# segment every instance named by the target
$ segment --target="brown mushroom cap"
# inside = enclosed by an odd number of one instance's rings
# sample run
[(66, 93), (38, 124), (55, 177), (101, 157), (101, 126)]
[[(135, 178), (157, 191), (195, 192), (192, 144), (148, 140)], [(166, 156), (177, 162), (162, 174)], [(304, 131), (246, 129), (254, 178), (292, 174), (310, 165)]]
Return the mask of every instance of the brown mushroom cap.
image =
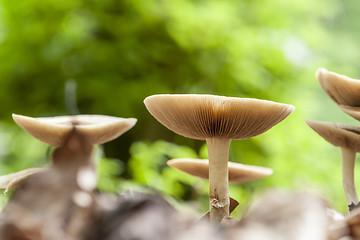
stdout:
[(194, 94), (165, 94), (161, 95), (155, 95), (147, 97), (144, 102), (149, 112), (161, 123), (169, 129), (180, 135), (190, 138), (202, 140), (214, 137), (221, 137), (235, 139), (246, 139), (260, 134), (266, 131), (284, 119), (294, 110), (294, 106), (265, 100), (208, 95)]
[(360, 107), (356, 107), (341, 105), (339, 105), (339, 106), (343, 112), (344, 112), (350, 116), (360, 121)]
[(332, 144), (336, 146), (348, 148), (358, 152), (360, 152), (360, 128), (354, 126), (343, 124), (327, 122), (317, 121), (313, 121), (307, 120), (306, 122), (310, 127), (327, 141)]
[(134, 126), (137, 120), (134, 118), (123, 118), (101, 115), (86, 115), (64, 116), (53, 117), (35, 118), (14, 114), (12, 116), (17, 124), (27, 132), (37, 139), (50, 145), (57, 146), (61, 145), (66, 137), (71, 131), (74, 125), (77, 130), (87, 138), (90, 144), (101, 144), (113, 140), (127, 131)]
[(350, 106), (360, 106), (360, 81), (356, 79), (353, 79), (344, 75), (336, 74), (338, 73), (331, 72), (323, 68), (322, 68), (317, 71), (316, 76), (320, 84), (326, 93), (338, 104)]
[(6, 189), (5, 194), (9, 188), (13, 188), (18, 186), (23, 182), (29, 177), (34, 174), (45, 171), (48, 168), (30, 168), (28, 169), (22, 170), (18, 172), (13, 173), (6, 175), (0, 176), (0, 189)]
[[(272, 169), (258, 166), (246, 165), (232, 162), (228, 162), (229, 176), (229, 181), (231, 182), (242, 183), (258, 179), (263, 178), (272, 174), (273, 170)], [(174, 159), (167, 161), (167, 165), (174, 168), (178, 169), (191, 175), (200, 177), (205, 179), (209, 179), (209, 161), (202, 159), (195, 159), (183, 158), (181, 159)]]

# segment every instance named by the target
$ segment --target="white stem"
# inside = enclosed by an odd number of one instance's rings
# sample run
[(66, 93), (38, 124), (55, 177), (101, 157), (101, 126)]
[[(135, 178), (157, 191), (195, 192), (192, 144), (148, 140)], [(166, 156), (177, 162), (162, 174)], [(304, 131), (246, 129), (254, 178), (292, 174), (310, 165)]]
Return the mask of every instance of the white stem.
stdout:
[(356, 153), (355, 151), (347, 148), (342, 148), (342, 161), (343, 187), (344, 190), (347, 203), (348, 206), (353, 205), (351, 204), (357, 205), (359, 202), (355, 187), (354, 180), (354, 169)]
[(209, 196), (210, 210), (210, 221), (216, 223), (220, 223), (223, 218), (229, 216), (229, 208), (230, 200), (229, 202), (228, 183), (228, 160), (229, 150), (231, 139), (219, 138), (212, 138), (206, 140), (208, 149), (209, 165), (209, 178), (210, 192)]

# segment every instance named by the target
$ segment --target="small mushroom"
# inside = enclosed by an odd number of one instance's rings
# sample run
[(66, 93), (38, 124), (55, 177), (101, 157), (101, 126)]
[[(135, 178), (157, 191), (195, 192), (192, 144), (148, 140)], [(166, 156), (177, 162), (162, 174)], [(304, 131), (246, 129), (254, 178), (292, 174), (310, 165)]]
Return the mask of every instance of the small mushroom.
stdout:
[(352, 117), (359, 121), (360, 121), (360, 107), (355, 107), (343, 105), (339, 105), (340, 109), (347, 114)]
[(270, 101), (247, 98), (223, 97), (224, 96), (188, 94), (165, 94), (161, 95), (155, 95), (147, 97), (144, 102), (149, 112), (161, 123), (169, 129), (180, 135), (190, 138), (207, 141), (209, 160), (210, 209), (212, 222), (220, 223), (223, 218), (229, 216), (228, 173), (228, 158), (230, 143), (232, 139), (246, 139), (260, 134), (266, 131), (287, 117), (295, 108), (291, 105), (283, 104)]
[(5, 175), (1, 176), (0, 177), (0, 189), (5, 189), (4, 195), (5, 194), (6, 196), (6, 194), (10, 188), (14, 188), (18, 186), (29, 177), (34, 174), (45, 171), (48, 168), (30, 168), (21, 171)]
[[(243, 183), (254, 180), (266, 177), (273, 174), (273, 170), (269, 168), (247, 165), (242, 164), (233, 162), (228, 162), (228, 172), (229, 182), (236, 183)], [(174, 159), (167, 161), (167, 165), (173, 168), (175, 168), (188, 174), (199, 177), (205, 179), (209, 179), (209, 161), (205, 159), (200, 159), (182, 158), (180, 159)], [(230, 201), (229, 214), (240, 204), (235, 200), (230, 197)], [(209, 214), (207, 213), (201, 218), (204, 218)]]
[(72, 130), (73, 126), (75, 126), (77, 131), (86, 137), (90, 144), (102, 144), (115, 139), (134, 126), (137, 120), (134, 118), (123, 118), (101, 115), (86, 115), (64, 116), (35, 118), (14, 114), (12, 116), (17, 124), (32, 136), (45, 143), (54, 146), (59, 146), (63, 144), (64, 140)]
[(342, 168), (343, 186), (348, 207), (350, 211), (358, 206), (359, 202), (354, 183), (354, 166), (355, 162), (356, 152), (360, 152), (360, 128), (358, 127), (342, 124), (333, 123), (327, 122), (315, 121), (311, 121), (307, 120), (306, 122), (310, 127), (327, 141), (332, 144), (341, 148), (342, 152)]
[[(273, 170), (269, 168), (257, 166), (247, 165), (242, 164), (233, 162), (228, 162), (228, 171), (229, 182), (238, 183), (242, 183), (262, 178), (273, 174)], [(181, 159), (174, 159), (167, 161), (167, 165), (189, 174), (195, 176), (205, 179), (209, 179), (209, 161), (204, 159), (195, 159), (183, 158)]]
[(323, 68), (317, 70), (316, 76), (320, 84), (324, 90), (336, 103), (340, 105), (353, 106), (360, 106), (360, 81), (352, 78), (329, 71)]

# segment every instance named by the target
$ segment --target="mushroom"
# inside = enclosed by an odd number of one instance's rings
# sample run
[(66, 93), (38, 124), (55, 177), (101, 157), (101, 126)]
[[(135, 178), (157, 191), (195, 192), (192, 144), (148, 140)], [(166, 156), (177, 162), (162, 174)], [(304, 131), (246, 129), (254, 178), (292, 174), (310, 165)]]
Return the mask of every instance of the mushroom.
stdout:
[(354, 183), (354, 168), (356, 153), (360, 151), (360, 128), (358, 127), (342, 124), (326, 122), (317, 121), (313, 121), (307, 120), (306, 122), (310, 127), (327, 141), (332, 144), (341, 148), (342, 152), (342, 175), (343, 187), (349, 211), (352, 210), (358, 206), (359, 202)]
[(339, 105), (340, 109), (347, 114), (359, 121), (360, 121), (360, 107), (355, 107), (343, 105)]
[[(247, 165), (242, 164), (233, 162), (228, 162), (228, 171), (229, 182), (236, 183), (242, 183), (262, 178), (273, 174), (273, 170), (269, 168)], [(209, 160), (204, 159), (179, 158), (181, 159), (172, 159), (167, 161), (167, 165), (173, 168), (175, 168), (188, 174), (199, 177), (205, 179), (209, 179)], [(237, 207), (239, 203), (234, 199), (230, 197), (230, 201), (229, 212), (230, 213)]]
[[(91, 147), (96, 144), (102, 144), (118, 137), (134, 126), (137, 120), (134, 118), (123, 118), (101, 115), (85, 115), (63, 116), (53, 117), (35, 118), (14, 114), (12, 116), (15, 122), (27, 132), (39, 140), (50, 145), (57, 146), (62, 146), (73, 131), (76, 131), (86, 143)], [(78, 183), (83, 188), (89, 190), (93, 189), (96, 185), (97, 179), (92, 158), (89, 158), (89, 162), (83, 164), (83, 166), (77, 172)], [(62, 158), (53, 158), (53, 162), (55, 165), (62, 164), (56, 159), (64, 159)]]
[[(229, 182), (238, 183), (242, 183), (262, 178), (273, 174), (273, 170), (270, 168), (248, 165), (232, 162), (228, 162), (228, 174)], [(189, 174), (195, 176), (205, 179), (209, 179), (209, 161), (205, 159), (198, 159), (182, 158), (180, 159), (174, 159), (167, 161), (167, 165)]]
[(206, 140), (208, 148), (209, 162), (209, 176), (210, 194), (209, 199), (210, 203), (211, 221), (220, 223), (223, 218), (229, 216), (228, 173), (228, 158), (230, 143), (232, 139), (246, 139), (260, 134), (266, 131), (287, 117), (295, 108), (291, 105), (283, 104), (270, 101), (247, 98), (223, 97), (224, 96), (188, 94), (164, 94), (162, 95), (155, 95), (147, 97), (144, 102), (149, 112), (161, 123), (169, 129), (180, 135), (190, 138), (201, 140)]
[(360, 106), (360, 81), (356, 79), (353, 79), (344, 75), (336, 74), (338, 73), (331, 72), (323, 68), (317, 70), (316, 76), (320, 84), (324, 90), (336, 103), (340, 105), (353, 106)]
[(0, 189), (5, 189), (4, 195), (5, 194), (8, 192), (9, 188), (14, 188), (18, 186), (29, 177), (34, 174), (45, 171), (48, 168), (30, 168), (21, 171), (5, 175), (1, 176), (0, 177)]
[(134, 126), (137, 120), (134, 118), (123, 118), (101, 115), (85, 115), (63, 116), (51, 117), (35, 118), (14, 114), (12, 116), (17, 124), (32, 136), (45, 143), (54, 146), (59, 146), (63, 144), (65, 138), (71, 131), (74, 125), (76, 127), (77, 131), (84, 135), (92, 145), (97, 144), (102, 144), (118, 137)]

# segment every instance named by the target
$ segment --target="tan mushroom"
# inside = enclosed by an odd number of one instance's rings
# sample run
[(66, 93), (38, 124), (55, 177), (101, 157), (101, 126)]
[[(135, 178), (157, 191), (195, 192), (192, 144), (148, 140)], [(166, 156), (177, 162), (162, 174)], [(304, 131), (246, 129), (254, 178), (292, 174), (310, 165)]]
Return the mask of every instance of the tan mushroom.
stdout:
[(314, 121), (309, 121), (305, 121), (310, 127), (327, 141), (332, 144), (341, 148), (342, 152), (342, 168), (343, 186), (348, 207), (350, 211), (358, 206), (359, 202), (354, 183), (354, 166), (355, 162), (356, 152), (360, 152), (360, 128), (358, 127), (342, 124), (332, 123), (328, 122)]
[(355, 107), (343, 105), (339, 105), (340, 109), (347, 114), (352, 117), (359, 121), (360, 121), (360, 107)]
[[(61, 146), (65, 143), (67, 138), (75, 131), (86, 143), (92, 150), (92, 146), (96, 144), (102, 144), (115, 139), (134, 126), (137, 120), (133, 118), (122, 118), (100, 115), (86, 115), (64, 116), (53, 117), (35, 118), (14, 114), (12, 114), (14, 121), (22, 128), (31, 135), (44, 143), (55, 146)], [(84, 189), (89, 190), (94, 189), (97, 180), (94, 163), (91, 158), (87, 158), (88, 162), (84, 163), (76, 172), (78, 184)], [(63, 158), (57, 158), (53, 156), (53, 165), (64, 165), (56, 159), (59, 159), (63, 160)], [(56, 154), (57, 150), (53, 152)]]
[(320, 84), (324, 90), (336, 103), (340, 105), (353, 106), (360, 106), (360, 81), (352, 78), (329, 71), (323, 68), (317, 70), (316, 76)]
[[(242, 164), (233, 162), (228, 162), (228, 172), (229, 182), (236, 183), (243, 183), (254, 180), (266, 177), (273, 174), (273, 170), (269, 168), (247, 165)], [(205, 179), (209, 179), (209, 160), (203, 159), (179, 158), (181, 159), (172, 159), (167, 161), (167, 165), (173, 168), (175, 168), (188, 174)], [(236, 200), (230, 197), (229, 214), (240, 204)], [(208, 216), (209, 212), (204, 215), (204, 216)]]
[(223, 217), (228, 217), (229, 213), (228, 176), (228, 154), (230, 143), (232, 139), (246, 139), (260, 134), (268, 130), (288, 116), (294, 110), (293, 106), (270, 101), (247, 98), (240, 98), (209, 95), (183, 94), (165, 95), (155, 95), (147, 97), (144, 102), (149, 112), (161, 123), (169, 129), (180, 135), (190, 138), (202, 140), (206, 140), (208, 148), (209, 162), (210, 207), (211, 215), (211, 221), (220, 223)]
[(61, 146), (66, 137), (71, 131), (74, 125), (78, 132), (84, 135), (92, 145), (97, 144), (102, 144), (118, 137), (134, 126), (137, 120), (134, 118), (123, 118), (101, 115), (85, 115), (65, 116), (51, 117), (35, 118), (14, 114), (13, 113), (13, 118), (16, 123), (27, 132), (39, 140), (53, 146)]
[[(257, 166), (247, 165), (242, 164), (233, 162), (228, 162), (228, 172), (229, 182), (238, 183), (242, 183), (258, 179), (260, 179), (273, 174), (273, 170), (269, 168)], [(195, 159), (183, 158), (181, 159), (174, 159), (167, 161), (167, 165), (189, 174), (195, 176), (205, 179), (209, 179), (209, 161), (205, 159)]]
[(5, 189), (4, 195), (5, 194), (6, 194), (10, 188), (14, 188), (18, 186), (29, 177), (34, 174), (45, 171), (48, 168), (30, 168), (24, 170), (6, 175), (0, 176), (0, 189)]

